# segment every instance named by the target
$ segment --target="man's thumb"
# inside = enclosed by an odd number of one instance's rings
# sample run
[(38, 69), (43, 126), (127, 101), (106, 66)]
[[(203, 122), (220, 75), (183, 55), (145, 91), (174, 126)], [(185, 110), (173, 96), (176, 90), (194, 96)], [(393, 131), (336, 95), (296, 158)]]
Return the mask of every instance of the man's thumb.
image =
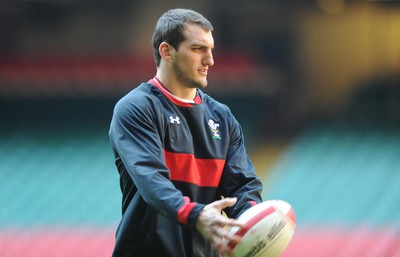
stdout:
[(237, 198), (235, 197), (228, 197), (230, 198), (225, 198), (215, 202), (216, 206), (215, 207), (219, 209), (220, 210), (221, 210), (227, 207), (230, 207), (236, 204), (237, 200)]

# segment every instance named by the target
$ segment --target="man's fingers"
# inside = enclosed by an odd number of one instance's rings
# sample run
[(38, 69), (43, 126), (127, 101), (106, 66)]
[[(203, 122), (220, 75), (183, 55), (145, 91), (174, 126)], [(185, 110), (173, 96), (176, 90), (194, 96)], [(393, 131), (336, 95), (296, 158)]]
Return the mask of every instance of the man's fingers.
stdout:
[(241, 228), (244, 227), (244, 224), (241, 223), (234, 219), (230, 219), (226, 218), (228, 219), (224, 219), (224, 225), (230, 227), (237, 227)]
[(216, 201), (211, 204), (213, 207), (218, 209), (221, 210), (227, 207), (230, 207), (236, 204), (237, 199), (236, 197), (234, 198), (226, 198)]
[(241, 240), (241, 236), (236, 236), (229, 231), (233, 227), (239, 227), (239, 229), (245, 226), (234, 219), (228, 218), (221, 213), (224, 208), (232, 206), (236, 204), (238, 198), (225, 198), (206, 205), (200, 213), (198, 218), (196, 222), (196, 227), (203, 236), (208, 239), (215, 249), (221, 253), (228, 253), (232, 250), (228, 246), (228, 242), (232, 242), (237, 243)]
[(211, 239), (210, 237), (210, 241), (214, 248), (221, 253), (225, 253), (226, 254), (231, 255), (232, 251), (232, 249), (228, 246), (230, 242), (231, 242), (235, 244), (239, 243), (241, 241), (241, 237), (238, 236), (231, 233), (225, 229), (221, 228)]
[(245, 226), (243, 225), (245, 224), (240, 223), (236, 220), (234, 219), (230, 219), (221, 215), (217, 216), (215, 216), (215, 218), (210, 224), (210, 225), (214, 225), (217, 227), (223, 228), (224, 230), (228, 230), (233, 227), (238, 227), (239, 229)]

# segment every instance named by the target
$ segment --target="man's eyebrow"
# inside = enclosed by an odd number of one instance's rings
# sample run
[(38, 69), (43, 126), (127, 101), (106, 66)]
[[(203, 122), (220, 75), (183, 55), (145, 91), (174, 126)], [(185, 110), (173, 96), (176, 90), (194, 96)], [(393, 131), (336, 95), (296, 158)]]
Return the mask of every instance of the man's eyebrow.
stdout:
[(214, 47), (215, 46), (209, 46), (205, 44), (204, 44), (195, 43), (191, 45), (191, 47), (195, 47), (205, 49), (212, 49), (213, 51)]

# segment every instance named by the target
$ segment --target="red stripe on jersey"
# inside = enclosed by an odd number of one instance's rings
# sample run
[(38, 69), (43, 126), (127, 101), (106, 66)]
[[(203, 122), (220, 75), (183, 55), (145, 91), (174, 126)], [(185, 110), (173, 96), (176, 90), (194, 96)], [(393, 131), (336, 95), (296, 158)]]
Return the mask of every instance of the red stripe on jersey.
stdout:
[(199, 159), (195, 158), (193, 154), (189, 154), (175, 153), (165, 151), (166, 164), (170, 171), (171, 180), (178, 181), (182, 181), (198, 185), (199, 186), (218, 187), (222, 174), (223, 169), (225, 164), (225, 160), (221, 159)]
[(193, 208), (195, 207), (196, 203), (192, 202), (191, 203), (189, 198), (185, 196), (184, 199), (184, 203), (180, 209), (179, 209), (177, 214), (177, 218), (179, 222), (186, 225), (188, 222), (188, 218)]

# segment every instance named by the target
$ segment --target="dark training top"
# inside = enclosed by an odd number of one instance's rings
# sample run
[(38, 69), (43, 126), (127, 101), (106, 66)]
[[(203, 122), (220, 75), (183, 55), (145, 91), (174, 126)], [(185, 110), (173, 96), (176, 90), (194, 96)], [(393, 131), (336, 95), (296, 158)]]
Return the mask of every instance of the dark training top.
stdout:
[(238, 197), (236, 205), (224, 210), (228, 217), (236, 218), (247, 209), (262, 201), (261, 196), (262, 185), (246, 152), (241, 128), (227, 106), (218, 102), (200, 90), (197, 90), (197, 97), (193, 103), (186, 102), (175, 97), (155, 78), (146, 83), (143, 83), (119, 100), (115, 107), (109, 133), (111, 143), (115, 157), (115, 161), (120, 177), (120, 185), (122, 193), (122, 218), (116, 233), (116, 240), (113, 257), (188, 257), (201, 256), (208, 257), (219, 256), (194, 227), (197, 217), (204, 206), (223, 197)]

